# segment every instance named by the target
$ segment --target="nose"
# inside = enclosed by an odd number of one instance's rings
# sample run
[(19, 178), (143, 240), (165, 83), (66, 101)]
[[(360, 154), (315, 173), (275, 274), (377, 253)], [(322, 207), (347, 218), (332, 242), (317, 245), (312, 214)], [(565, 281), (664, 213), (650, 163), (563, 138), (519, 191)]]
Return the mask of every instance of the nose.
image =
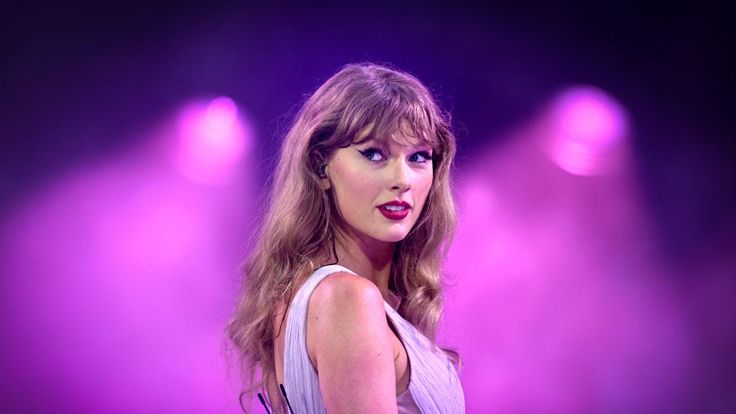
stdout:
[(403, 192), (410, 189), (410, 166), (403, 160), (396, 160), (394, 167), (393, 165), (391, 180), (390, 182), (392, 191), (399, 191)]

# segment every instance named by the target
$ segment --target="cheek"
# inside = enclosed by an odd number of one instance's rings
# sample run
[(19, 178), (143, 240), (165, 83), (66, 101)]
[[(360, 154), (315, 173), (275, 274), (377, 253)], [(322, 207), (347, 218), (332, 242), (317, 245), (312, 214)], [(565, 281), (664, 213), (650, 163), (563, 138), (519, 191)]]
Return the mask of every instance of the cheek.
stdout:
[(371, 186), (371, 182), (376, 180), (371, 180), (371, 177), (363, 171), (354, 168), (344, 167), (337, 170), (337, 173), (335, 178), (343, 193), (356, 195), (363, 193), (361, 192)]
[(364, 200), (371, 200), (375, 196), (376, 188), (376, 180), (374, 176), (365, 172), (346, 166), (337, 166), (333, 170), (333, 187), (339, 203), (343, 210), (362, 205)]
[(422, 201), (426, 200), (427, 197), (433, 183), (433, 175), (431, 171), (429, 173), (421, 175), (418, 179), (415, 185), (416, 191), (418, 195), (422, 198)]

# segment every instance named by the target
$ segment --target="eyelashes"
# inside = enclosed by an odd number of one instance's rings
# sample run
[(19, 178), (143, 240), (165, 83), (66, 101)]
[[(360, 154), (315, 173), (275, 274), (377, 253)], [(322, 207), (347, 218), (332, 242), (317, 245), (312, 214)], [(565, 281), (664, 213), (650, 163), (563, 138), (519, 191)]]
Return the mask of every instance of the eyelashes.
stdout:
[(410, 156), (410, 160), (414, 162), (424, 163), (428, 162), (432, 160), (432, 157), (430, 153), (426, 151), (420, 151), (415, 153)]
[[(379, 148), (368, 148), (364, 150), (358, 150), (362, 155), (364, 157), (370, 161), (375, 162), (379, 162), (387, 160), (384, 154)], [(432, 160), (432, 155), (427, 151), (417, 151), (419, 152), (412, 153), (409, 157), (409, 161), (415, 163), (420, 163), (418, 164), (426, 163)]]
[(383, 154), (379, 149), (375, 148), (368, 148), (364, 150), (358, 150), (364, 157), (370, 161), (378, 162), (381, 161), (385, 160), (385, 158)]

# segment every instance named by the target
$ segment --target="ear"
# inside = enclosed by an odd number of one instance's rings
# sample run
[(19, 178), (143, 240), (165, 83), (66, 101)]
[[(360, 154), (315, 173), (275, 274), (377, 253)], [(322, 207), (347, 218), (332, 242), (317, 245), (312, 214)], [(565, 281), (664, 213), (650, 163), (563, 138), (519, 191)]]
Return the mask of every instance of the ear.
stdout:
[(328, 172), (327, 166), (325, 165), (320, 175), (320, 187), (325, 191), (331, 188), (331, 184)]

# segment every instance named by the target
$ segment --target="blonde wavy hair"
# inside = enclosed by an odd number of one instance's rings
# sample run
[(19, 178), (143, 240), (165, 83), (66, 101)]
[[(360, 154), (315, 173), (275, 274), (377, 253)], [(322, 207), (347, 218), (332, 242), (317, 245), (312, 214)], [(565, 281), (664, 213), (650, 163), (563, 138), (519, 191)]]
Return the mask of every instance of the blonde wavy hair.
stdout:
[[(335, 233), (341, 221), (330, 192), (320, 188), (322, 169), (335, 150), (371, 139), (384, 143), (395, 135), (418, 139), (432, 146), (433, 182), (423, 209), (415, 225), (403, 241), (397, 243), (391, 268), (389, 289), (401, 299), (398, 312), (433, 341), (442, 310), (441, 264), (455, 230), (456, 212), (451, 190), (450, 175), (456, 148), (448, 114), (440, 110), (427, 88), (412, 75), (385, 66), (366, 63), (347, 65), (321, 85), (306, 101), (285, 137), (266, 205), (267, 209), (253, 248), (243, 266), (243, 283), (236, 309), (227, 327), (227, 334), (238, 357), (248, 393), (260, 387), (275, 389), (274, 332), (277, 304), (281, 302), (288, 305), (297, 288), (321, 263), (316, 263), (331, 244), (334, 252)], [(259, 369), (261, 379), (254, 381)]]

